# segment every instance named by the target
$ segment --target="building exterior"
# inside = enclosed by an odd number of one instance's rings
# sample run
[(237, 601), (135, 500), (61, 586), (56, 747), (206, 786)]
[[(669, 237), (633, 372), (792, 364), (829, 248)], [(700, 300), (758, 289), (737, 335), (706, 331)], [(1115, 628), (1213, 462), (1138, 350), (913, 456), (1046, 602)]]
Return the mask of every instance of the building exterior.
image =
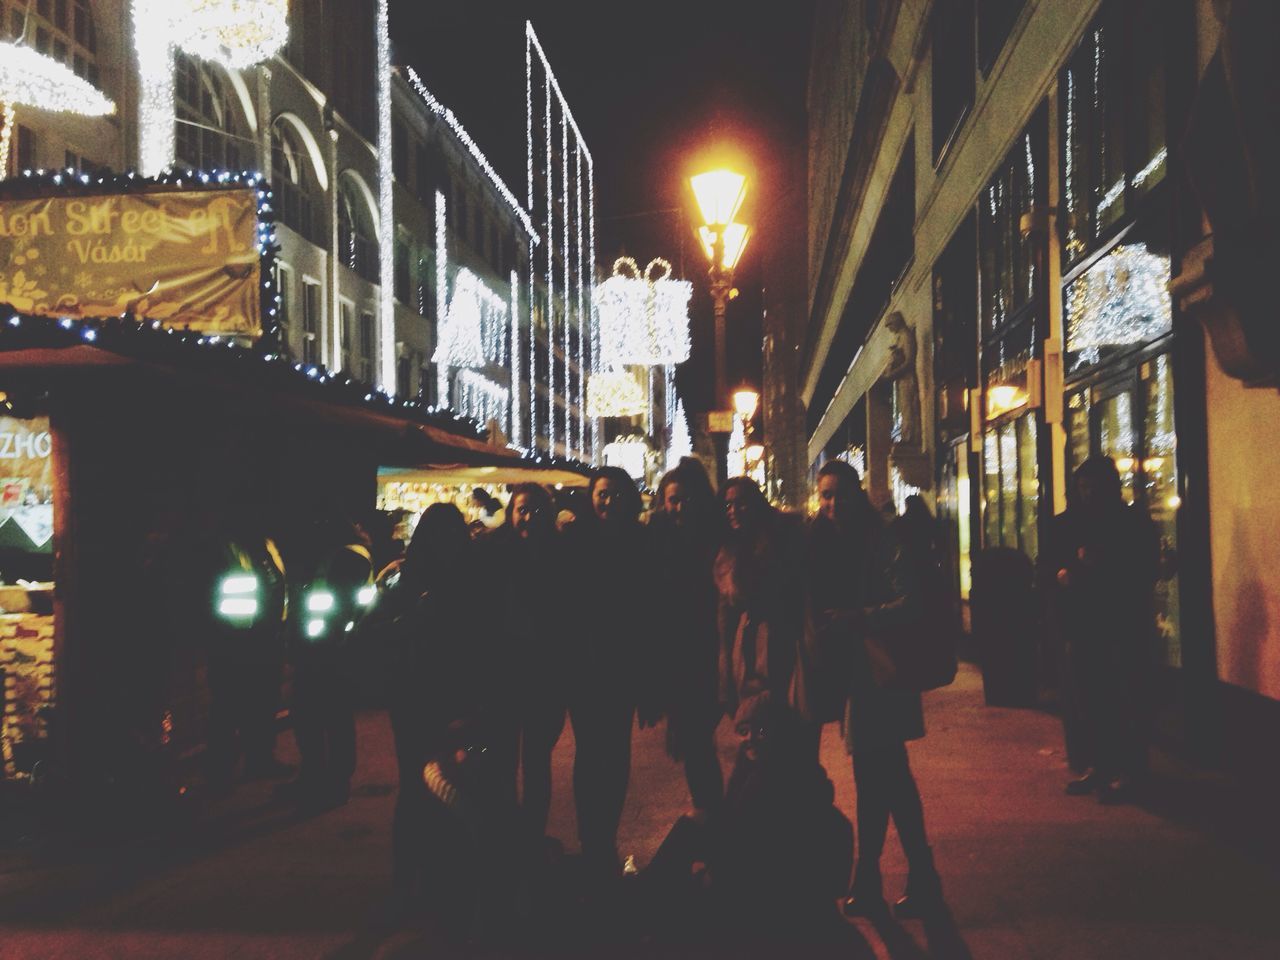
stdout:
[[(809, 316), (799, 370), (810, 465), (840, 456), (858, 465), (877, 504), (921, 490), (946, 522), (960, 594), (967, 599), (974, 561), (985, 547), (1013, 547), (1035, 562), (1050, 519), (1065, 508), (1069, 473), (1090, 453), (1112, 455), (1122, 473), (1126, 498), (1145, 507), (1161, 529), (1163, 562), (1156, 600), (1160, 655), (1192, 740), (1218, 720), (1260, 711), (1274, 718), (1280, 691), (1280, 582), (1271, 571), (1278, 517), (1272, 499), (1258, 495), (1277, 466), (1275, 451), (1249, 445), (1255, 426), (1276, 418), (1275, 364), (1247, 323), (1219, 336), (1189, 298), (1171, 295), (1170, 282), (1186, 271), (1205, 227), (1199, 198), (1215, 194), (1189, 185), (1223, 169), (1223, 156), (1187, 137), (1208, 122), (1197, 98), (1209, 97), (1230, 8), (1266, 19), (1265, 5), (1107, 0), (984, 0), (869, 2), (819, 4), (809, 75)], [(1254, 356), (1241, 361), (1230, 344), (1252, 343)]]

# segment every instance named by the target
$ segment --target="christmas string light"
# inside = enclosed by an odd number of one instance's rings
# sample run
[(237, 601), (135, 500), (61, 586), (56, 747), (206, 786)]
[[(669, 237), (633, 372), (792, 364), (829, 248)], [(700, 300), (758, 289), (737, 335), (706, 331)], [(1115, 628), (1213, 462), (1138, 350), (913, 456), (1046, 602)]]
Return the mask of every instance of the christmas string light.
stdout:
[(510, 314), (511, 322), (510, 329), (512, 362), (510, 395), (511, 399), (511, 413), (510, 432), (514, 443), (518, 446), (524, 443), (522, 420), (520, 385), (521, 387), (521, 353), (519, 347), (519, 280), (517, 271), (513, 268), (510, 272), (510, 289), (511, 293)]
[(4, 102), (0, 107), (0, 121), (3, 125), (3, 129), (0, 129), (0, 180), (6, 179), (7, 173), (14, 125), (16, 121), (14, 109), (12, 103)]
[[(435, 195), (436, 267), (436, 288), (437, 324), (447, 316), (447, 262), (448, 258), (447, 241), (446, 199), (442, 192), (437, 191)], [(442, 403), (447, 403), (448, 393), (448, 370), (446, 366), (437, 365), (437, 391)]]
[[(268, 59), (283, 48), (288, 38), (288, 0), (189, 0), (182, 4), (164, 4), (171, 11), (174, 39), (183, 50), (202, 59), (218, 62), (233, 70), (243, 69)], [(386, 11), (380, 8), (380, 19)]]
[(600, 371), (591, 375), (587, 401), (589, 415), (597, 418), (634, 416), (644, 412), (647, 401), (645, 391), (632, 372), (624, 369)]
[[(563, 354), (565, 410), (565, 451), (572, 454), (573, 450), (572, 435), (572, 398), (570, 368), (570, 334), (572, 323), (572, 309), (569, 250), (570, 246), (570, 221), (568, 205), (564, 209), (563, 253), (562, 257), (565, 301)], [(561, 122), (561, 181), (564, 186), (566, 203), (568, 199), (568, 133), (567, 126)]]
[(556, 427), (555, 394), (555, 359), (554, 352), (556, 307), (554, 293), (554, 256), (553, 175), (551, 128), (551, 91), (550, 76), (548, 71), (544, 76), (545, 132), (545, 179), (547, 186), (546, 199), (548, 242), (546, 248), (547, 292), (548, 300), (547, 323), (548, 389), (548, 449), (554, 452)]
[(15, 106), (28, 106), (56, 112), (63, 112), (92, 117), (109, 115), (115, 112), (115, 104), (93, 86), (62, 63), (20, 43), (14, 42), (0, 42), (0, 102), (8, 108)]
[(677, 396), (671, 411), (671, 439), (667, 452), (666, 469), (671, 469), (677, 465), (681, 458), (692, 455), (693, 450), (692, 441), (682, 400)]
[(638, 434), (632, 434), (615, 439), (604, 447), (604, 463), (609, 466), (619, 467), (639, 482), (644, 482), (647, 460), (650, 449), (647, 438)]
[(1101, 348), (1131, 345), (1149, 341), (1173, 328), (1171, 297), (1167, 287), (1170, 270), (1170, 258), (1149, 253), (1144, 243), (1117, 246), (1088, 271), (1068, 285), (1066, 296), (1067, 351), (1078, 354), (1072, 369), (1099, 361)]
[(456, 380), (457, 408), (461, 414), (475, 420), (485, 427), (492, 419), (501, 424), (507, 423), (510, 395), (508, 389), (471, 370), (464, 369), (458, 372)]
[(522, 207), (485, 155), (454, 113), (433, 95), (413, 68), (407, 66), (406, 74), (411, 85), (432, 112), (443, 119), (454, 134), (467, 150), (515, 214), (534, 245), (540, 243), (540, 238), (526, 209)]
[(387, 394), (394, 394), (396, 381), (394, 266), (395, 221), (394, 216), (394, 189), (390, 46), (389, 29), (389, 0), (377, 0), (376, 15), (377, 43), (377, 79), (379, 198), (380, 229), (379, 234), (379, 304), (380, 324), (379, 351), (380, 389)]
[(578, 452), (580, 457), (585, 456), (587, 447), (585, 399), (585, 384), (587, 373), (584, 361), (585, 337), (588, 327), (586, 304), (590, 298), (583, 295), (590, 278), (583, 264), (583, 228), (582, 153), (579, 147), (575, 152), (576, 230), (578, 278), (577, 290), (578, 344), (577, 366), (578, 370), (577, 422)]
[(688, 304), (692, 294), (692, 283), (670, 279), (671, 263), (660, 258), (652, 260), (642, 273), (634, 259), (622, 256), (614, 263), (612, 276), (595, 288), (595, 306), (604, 364), (656, 366), (682, 362), (688, 359), (691, 345), (689, 327)]

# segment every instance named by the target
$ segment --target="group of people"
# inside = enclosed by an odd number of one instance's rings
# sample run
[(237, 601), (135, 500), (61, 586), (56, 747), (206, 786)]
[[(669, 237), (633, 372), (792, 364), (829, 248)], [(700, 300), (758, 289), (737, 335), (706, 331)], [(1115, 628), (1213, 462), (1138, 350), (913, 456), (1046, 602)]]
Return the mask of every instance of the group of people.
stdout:
[[(871, 506), (855, 469), (840, 461), (825, 464), (818, 478), (819, 514), (810, 524), (774, 508), (750, 478), (734, 477), (716, 494), (702, 465), (689, 458), (662, 477), (647, 515), (634, 480), (618, 468), (600, 467), (589, 478), (589, 512), (559, 529), (553, 497), (538, 484), (513, 487), (501, 526), (477, 539), (455, 506), (430, 506), (356, 639), (383, 651), (401, 782), (393, 828), (395, 900), (406, 904), (422, 884), (445, 916), (463, 916), (458, 899), (485, 887), (468, 910), (516, 899), (518, 890), (494, 891), (492, 878), (507, 875), (513, 849), (525, 878), (545, 867), (555, 843), (545, 836), (552, 796), (552, 753), (568, 719), (576, 738), (572, 785), (578, 823), (584, 890), (606, 891), (623, 872), (616, 839), (630, 779), (632, 729), (666, 721), (666, 750), (683, 767), (692, 805), (644, 877), (649, 888), (670, 883), (744, 917), (778, 916), (749, 904), (793, 902), (797, 911), (831, 909), (841, 893), (847, 916), (888, 917), (878, 866), (890, 819), (894, 819), (911, 869), (898, 916), (922, 916), (941, 907), (941, 889), (905, 744), (925, 733), (919, 692), (878, 684), (858, 635), (924, 616), (940, 563), (930, 529), (911, 531), (906, 517), (890, 524)], [(857, 782), (858, 867), (847, 892), (854, 831), (833, 804), (833, 790), (817, 756), (823, 723), (841, 721)], [(716, 746), (716, 729), (727, 714), (743, 742), (726, 787)], [(451, 849), (456, 871), (427, 870)]]

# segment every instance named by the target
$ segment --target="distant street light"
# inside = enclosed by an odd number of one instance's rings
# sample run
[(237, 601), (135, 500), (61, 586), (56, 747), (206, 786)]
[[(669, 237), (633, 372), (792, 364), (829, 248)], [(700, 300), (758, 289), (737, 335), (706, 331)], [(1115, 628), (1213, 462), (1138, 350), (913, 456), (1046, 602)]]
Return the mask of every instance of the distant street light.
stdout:
[[(746, 177), (726, 169), (719, 169), (693, 176), (690, 181), (704, 224), (696, 231), (710, 262), (710, 290), (715, 306), (715, 406), (719, 410), (727, 400), (726, 308), (733, 291), (733, 272), (745, 249), (750, 235), (750, 228), (734, 221), (746, 196)], [(718, 456), (717, 470), (723, 469), (723, 458)]]

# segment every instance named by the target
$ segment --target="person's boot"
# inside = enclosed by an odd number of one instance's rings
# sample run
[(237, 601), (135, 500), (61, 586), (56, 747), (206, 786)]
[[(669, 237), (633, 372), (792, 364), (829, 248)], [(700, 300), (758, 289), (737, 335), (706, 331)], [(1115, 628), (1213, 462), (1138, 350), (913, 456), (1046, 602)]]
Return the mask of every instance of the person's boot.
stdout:
[(848, 895), (840, 906), (844, 916), (852, 918), (861, 917), (873, 920), (886, 919), (889, 915), (888, 906), (883, 896), (881, 875), (878, 863), (873, 865), (867, 865), (865, 861), (859, 860)]
[(934, 863), (931, 848), (926, 849), (908, 860), (909, 868), (908, 878), (904, 894), (894, 905), (894, 914), (899, 919), (921, 919), (936, 916), (944, 907), (940, 878)]

